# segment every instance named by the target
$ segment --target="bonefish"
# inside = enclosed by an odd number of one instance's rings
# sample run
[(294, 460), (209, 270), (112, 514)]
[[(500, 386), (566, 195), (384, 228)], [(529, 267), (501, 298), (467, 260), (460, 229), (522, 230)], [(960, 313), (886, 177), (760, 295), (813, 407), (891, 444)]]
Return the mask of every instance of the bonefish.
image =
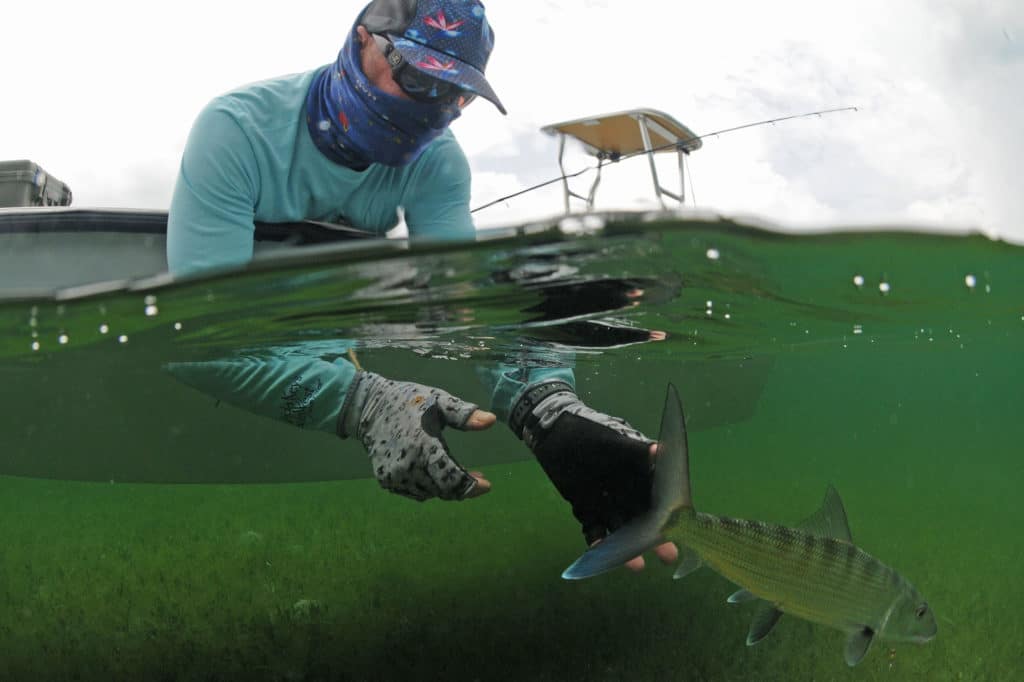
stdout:
[(842, 630), (847, 634), (844, 657), (850, 667), (861, 661), (874, 639), (925, 643), (938, 632), (934, 614), (916, 588), (899, 573), (852, 543), (846, 513), (836, 490), (829, 486), (821, 509), (795, 527), (717, 516), (695, 511), (691, 494), (685, 420), (677, 390), (669, 383), (659, 438), (650, 512), (626, 524), (583, 555), (562, 573), (565, 579), (582, 579), (603, 573), (669, 539), (680, 547), (681, 561), (674, 577), (681, 579), (704, 564), (742, 588), (729, 597), (729, 603), (759, 601), (746, 641), (751, 646), (768, 635), (783, 613)]

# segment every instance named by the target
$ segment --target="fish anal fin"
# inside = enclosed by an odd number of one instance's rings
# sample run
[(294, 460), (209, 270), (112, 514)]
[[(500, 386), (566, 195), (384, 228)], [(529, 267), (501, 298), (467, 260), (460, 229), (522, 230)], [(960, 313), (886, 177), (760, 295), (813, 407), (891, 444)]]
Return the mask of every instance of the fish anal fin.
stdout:
[(796, 528), (819, 537), (839, 539), (851, 543), (852, 539), (846, 512), (840, 496), (833, 486), (829, 484), (821, 506), (816, 512), (795, 526)]
[(757, 596), (745, 589), (739, 589), (727, 598), (728, 603), (736, 604), (745, 603), (751, 601), (758, 600)]
[(775, 607), (772, 603), (762, 600), (759, 604), (757, 610), (751, 623), (746, 642), (747, 646), (751, 646), (759, 642), (768, 635), (782, 616), (782, 612)]
[(874, 637), (874, 632), (869, 626), (850, 634), (846, 642), (844, 652), (844, 659), (848, 666), (852, 667), (858, 664), (863, 658), (867, 652)]
[(681, 547), (680, 553), (681, 560), (673, 576), (673, 579), (681, 579), (700, 568), (703, 564), (702, 560), (695, 551), (687, 547)]

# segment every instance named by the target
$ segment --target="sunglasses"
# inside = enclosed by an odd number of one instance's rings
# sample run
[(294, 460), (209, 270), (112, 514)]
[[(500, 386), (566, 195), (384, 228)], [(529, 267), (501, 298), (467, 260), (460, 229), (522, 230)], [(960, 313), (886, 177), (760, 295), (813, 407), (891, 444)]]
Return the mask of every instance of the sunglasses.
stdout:
[(465, 107), (475, 98), (475, 94), (447, 81), (433, 77), (413, 67), (395, 47), (391, 40), (379, 34), (373, 34), (378, 47), (382, 50), (391, 70), (393, 78), (403, 92), (416, 101), (429, 104), (442, 103), (458, 103), (460, 107)]

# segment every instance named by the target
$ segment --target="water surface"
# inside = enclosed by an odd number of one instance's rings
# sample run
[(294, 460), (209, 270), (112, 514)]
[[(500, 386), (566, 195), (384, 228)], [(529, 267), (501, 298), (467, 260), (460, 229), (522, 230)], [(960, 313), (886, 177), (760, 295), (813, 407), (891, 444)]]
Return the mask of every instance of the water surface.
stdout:
[[(250, 679), (738, 679), (1009, 679), (1022, 657), (1021, 506), (1021, 342), (1024, 337), (1024, 272), (1021, 248), (978, 237), (880, 231), (788, 236), (717, 220), (623, 217), (585, 234), (543, 229), (466, 246), (409, 251), (393, 245), (342, 247), (207, 280), (6, 302), (0, 306), (0, 430), (0, 600), (0, 678), (91, 678)], [(507, 427), (448, 437), (455, 456), (495, 482), (492, 494), (466, 503), (416, 503), (380, 492), (359, 445), (249, 414), (182, 385), (164, 370), (166, 363), (292, 352), (332, 360), (353, 349), (364, 368), (434, 385), (486, 405), (476, 368), (504, 361), (555, 362), (573, 357), (580, 394), (593, 407), (621, 416), (654, 435), (667, 381), (678, 384), (688, 412), (695, 505), (707, 512), (792, 523), (814, 511), (830, 482), (844, 497), (855, 542), (902, 572), (926, 595), (938, 616), (939, 636), (927, 645), (875, 646), (852, 673), (842, 661), (843, 634), (786, 617), (756, 648), (743, 646), (752, 609), (724, 603), (732, 587), (706, 570), (678, 583), (662, 566), (567, 584), (558, 575), (581, 551), (579, 532), (564, 503)]]

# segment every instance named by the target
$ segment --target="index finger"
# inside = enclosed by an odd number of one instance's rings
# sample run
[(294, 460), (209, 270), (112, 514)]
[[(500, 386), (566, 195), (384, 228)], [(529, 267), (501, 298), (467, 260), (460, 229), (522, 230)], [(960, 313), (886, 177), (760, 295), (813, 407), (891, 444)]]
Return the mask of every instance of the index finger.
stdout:
[[(678, 549), (675, 544), (671, 542), (666, 542), (654, 548), (655, 554), (663, 564), (674, 564), (678, 557)], [(645, 565), (645, 561), (643, 556), (638, 556), (626, 562), (625, 565), (629, 570), (636, 572), (644, 569)]]

